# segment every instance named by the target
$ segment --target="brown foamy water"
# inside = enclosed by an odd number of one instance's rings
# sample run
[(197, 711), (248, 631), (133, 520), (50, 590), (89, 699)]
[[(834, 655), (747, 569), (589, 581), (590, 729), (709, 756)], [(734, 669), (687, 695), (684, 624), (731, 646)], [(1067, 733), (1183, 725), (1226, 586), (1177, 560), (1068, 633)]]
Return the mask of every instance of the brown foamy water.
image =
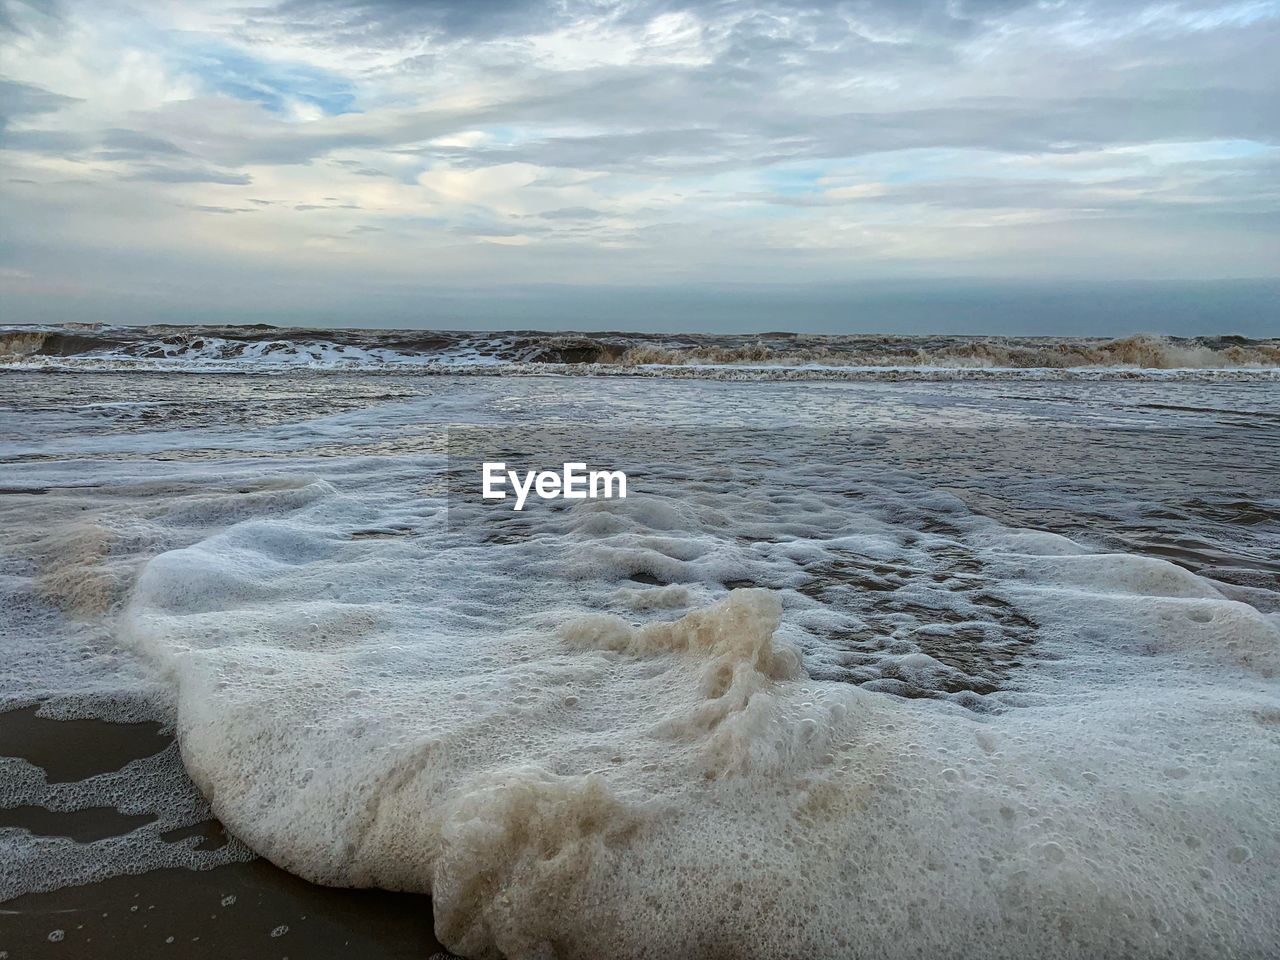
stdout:
[[(0, 885), (0, 947), (14, 957), (79, 947), (96, 955), (429, 955), (439, 944), (467, 956), (1026, 956), (1263, 956), (1275, 938), (1275, 804), (1280, 526), (1280, 405), (1269, 381), (743, 382), (654, 378), (420, 376), (381, 369), (206, 378), (165, 372), (0, 372), (0, 629), (7, 655), (0, 683)], [(537, 504), (518, 515), (468, 496), (477, 458), (543, 467), (570, 455), (627, 471), (634, 490), (624, 501)]]

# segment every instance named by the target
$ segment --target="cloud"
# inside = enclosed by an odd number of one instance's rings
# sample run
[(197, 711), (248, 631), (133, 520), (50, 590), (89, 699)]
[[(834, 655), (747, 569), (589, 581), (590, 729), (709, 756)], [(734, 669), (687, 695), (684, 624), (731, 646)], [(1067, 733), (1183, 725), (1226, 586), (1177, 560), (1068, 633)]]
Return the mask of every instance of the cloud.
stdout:
[(585, 19), (626, 24), (643, 24), (660, 15), (681, 11), (710, 20), (855, 16), (872, 28), (926, 30), (948, 36), (966, 35), (980, 28), (984, 23), (1029, 5), (1033, 0), (869, 0), (851, 3), (840, 0), (764, 0), (758, 3), (741, 0), (654, 0), (650, 2), (610, 2), (606, 0), (562, 0), (553, 4), (535, 0), (288, 0), (273, 7), (256, 10), (252, 22), (328, 38), (330, 42), (388, 44), (421, 34), (451, 38), (490, 39), (550, 31)]
[[(373, 276), (408, 297), (439, 282), (684, 283), (766, 277), (777, 283), (841, 283), (865, 276), (1083, 277), (1274, 275), (1280, 163), (1280, 3), (1249, 0), (603, 0), (428, 0), (201, 0), (137, 13), (122, 5), (68, 0), (55, 11), (8, 3), (0, 33), (0, 161), (8, 168), (0, 192), (24, 224), (7, 255), (37, 258), (40, 250), (65, 248), (69, 262), (100, 263), (126, 227), (139, 256), (183, 256), (187, 276), (233, 262), (358, 285)], [(204, 216), (253, 210), (256, 217)]]
[(580, 221), (601, 219), (609, 215), (604, 212), (586, 207), (567, 207), (543, 212), (537, 215), (540, 219), (553, 220), (561, 220)]
[(311, 107), (321, 116), (338, 115), (353, 111), (355, 99), (354, 85), (345, 78), (304, 63), (276, 61), (218, 44), (198, 44), (180, 50), (177, 54), (186, 70), (194, 74), (210, 92), (261, 105), (272, 114), (286, 114)]
[(0, 34), (28, 35), (32, 33), (42, 33), (53, 32), (60, 27), (63, 16), (63, 4), (58, 0), (0, 0)]
[(511, 35), (564, 22), (572, 17), (572, 5), (560, 3), (547, 4), (528, 0), (362, 0), (287, 0), (271, 8), (259, 8), (250, 24), (278, 28), (339, 43), (383, 44), (399, 42), (403, 37), (427, 34), (488, 38)]
[(107, 129), (103, 134), (100, 144), (101, 149), (98, 156), (114, 160), (135, 160), (156, 157), (165, 157), (188, 156), (188, 152), (163, 138), (125, 129)]
[(191, 167), (148, 167), (125, 175), (122, 179), (129, 181), (137, 181), (176, 184), (195, 184), (199, 183), (233, 185), (247, 185), (252, 183), (252, 178), (246, 174)]
[(34, 85), (0, 77), (0, 130), (4, 127), (11, 118), (53, 113), (80, 101), (78, 98), (57, 94)]

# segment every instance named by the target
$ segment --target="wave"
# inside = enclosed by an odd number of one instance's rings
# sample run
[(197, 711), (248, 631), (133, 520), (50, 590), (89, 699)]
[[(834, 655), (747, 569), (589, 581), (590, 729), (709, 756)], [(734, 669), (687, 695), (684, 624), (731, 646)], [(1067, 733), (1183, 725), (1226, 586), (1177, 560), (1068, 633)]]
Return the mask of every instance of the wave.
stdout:
[(1173, 339), (1152, 335), (1140, 335), (1110, 340), (1063, 339), (955, 338), (953, 343), (940, 342), (936, 337), (918, 346), (902, 339), (864, 341), (858, 337), (856, 343), (781, 350), (763, 343), (724, 347), (708, 346), (672, 350), (645, 346), (630, 347), (622, 357), (623, 364), (684, 364), (706, 362), (715, 364), (826, 365), (975, 368), (1056, 369), (1099, 367), (1121, 367), (1155, 369), (1212, 369), (1280, 366), (1280, 344), (1272, 341), (1250, 341), (1234, 337)]
[(0, 369), (149, 370), (207, 372), (276, 372), (294, 370), (398, 371), (505, 374), (548, 371), (600, 375), (675, 375), (714, 378), (812, 378), (947, 377), (981, 374), (1011, 377), (1151, 373), (1280, 373), (1280, 339), (1251, 339), (1239, 336), (1167, 337), (1147, 334), (1116, 338), (768, 334), (752, 335), (597, 333), (586, 335), (516, 331), (490, 333), (283, 328), (268, 325), (123, 327), (94, 324), (0, 327)]
[[(230, 834), (279, 865), (318, 883), (429, 893), (438, 938), (455, 954), (516, 960), (683, 957), (921, 958), (1264, 957), (1280, 938), (1275, 901), (1280, 644), (1273, 526), (1258, 518), (1278, 456), (1265, 431), (1203, 410), (1196, 427), (1157, 431), (1167, 412), (1029, 398), (934, 409), (939, 390), (769, 391), (767, 402), (696, 383), (540, 379), (452, 382), (448, 391), (403, 391), (364, 408), (316, 409), (314, 383), (168, 379), (159, 400), (221, 412), (255, 391), (296, 416), (263, 424), (102, 419), (98, 402), (118, 403), (119, 383), (88, 377), (52, 408), (46, 395), (9, 421), (11, 496), (0, 496), (1, 704), (52, 695), (61, 716), (139, 697), (174, 728), (182, 750), (70, 789), (21, 759), (0, 760), (0, 806), (114, 807), (167, 817), (106, 844), (0, 829), (0, 898), (157, 866), (214, 867), (231, 856), (166, 843), (169, 830), (203, 813), (196, 790), (176, 780), (179, 759)], [(556, 437), (637, 477), (629, 498), (509, 512), (449, 492), (466, 457), (556, 451)], [(1159, 544), (1200, 551), (1200, 566), (1259, 574), (1244, 589), (1149, 554)], [(832, 431), (832, 412), (857, 410), (857, 430)], [(29, 377), (0, 382), (25, 401)], [(1079, 541), (1022, 523), (1084, 531)]]
[[(223, 821), (255, 851), (314, 882), (429, 892), (439, 938), (460, 956), (527, 958), (798, 956), (1081, 957), (1204, 955), (1212, 942), (1245, 957), (1277, 931), (1252, 898), (1276, 853), (1261, 789), (1278, 758), (1252, 718), (1272, 700), (1280, 630), (1250, 605), (1226, 599), (1211, 583), (1162, 559), (1091, 552), (1064, 537), (989, 524), (935, 493), (918, 494), (958, 532), (949, 536), (887, 519), (903, 507), (892, 499), (878, 536), (857, 535), (871, 519), (808, 493), (762, 526), (743, 493), (705, 502), (640, 497), (533, 516), (529, 541), (481, 547), (468, 529), (444, 539), (408, 535), (373, 544), (334, 531), (422, 520), (403, 505), (384, 515), (326, 485), (305, 508), (249, 521), (145, 564), (119, 623), (118, 639), (173, 679), (183, 760)], [(678, 606), (647, 616), (618, 594), (640, 569), (685, 582)], [(948, 607), (890, 615), (881, 591), (852, 587), (910, 536), (919, 538), (886, 568), (914, 601)], [(800, 516), (841, 537), (803, 540), (769, 556), (730, 545), (749, 531), (793, 534)], [(771, 587), (720, 588), (750, 570)], [(869, 631), (861, 646), (838, 627)], [(851, 538), (873, 553), (848, 555)]]

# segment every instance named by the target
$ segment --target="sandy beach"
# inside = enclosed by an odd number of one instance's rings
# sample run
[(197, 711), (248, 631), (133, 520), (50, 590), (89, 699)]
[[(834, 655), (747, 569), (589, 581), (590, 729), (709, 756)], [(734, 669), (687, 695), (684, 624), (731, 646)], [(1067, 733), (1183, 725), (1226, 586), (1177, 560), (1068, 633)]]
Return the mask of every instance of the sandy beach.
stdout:
[[(433, 937), (430, 899), (419, 895), (327, 888), (308, 883), (258, 858), (207, 870), (165, 869), (17, 897), (0, 904), (0, 948), (9, 958), (86, 956), (121, 957), (366, 957), (384, 960), (450, 956)], [(122, 724), (88, 720), (47, 720), (36, 716), (36, 707), (0, 714), (0, 755), (23, 758), (44, 770), (51, 781), (74, 781), (117, 770), (129, 761), (152, 755), (173, 741), (158, 723)], [(0, 828), (16, 828), (40, 835), (59, 836), (83, 843), (128, 833), (146, 819), (127, 816), (108, 806), (57, 814), (35, 807), (0, 809)], [(210, 850), (228, 842), (224, 827), (213, 819), (166, 836), (173, 843), (193, 842)]]

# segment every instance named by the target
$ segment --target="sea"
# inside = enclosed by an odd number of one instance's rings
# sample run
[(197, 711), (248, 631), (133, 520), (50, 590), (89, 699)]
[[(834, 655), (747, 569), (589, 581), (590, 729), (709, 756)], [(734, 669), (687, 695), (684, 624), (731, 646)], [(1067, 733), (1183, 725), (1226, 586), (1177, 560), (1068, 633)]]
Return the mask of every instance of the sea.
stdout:
[[(111, 772), (62, 783), (22, 756), (0, 758), (0, 809), (117, 809), (146, 823), (94, 841), (0, 825), (0, 900), (174, 866), (200, 871), (259, 855), (315, 883), (422, 893), (441, 943), (460, 956), (524, 958), (936, 958), (1273, 957), (1280, 938), (1280, 341), (1229, 336), (1081, 338), (483, 333), (70, 325), (0, 328), (0, 708), (64, 720), (159, 721), (176, 731), (176, 745)], [(627, 497), (532, 500), (525, 509), (479, 497), (483, 461), (554, 471), (570, 460), (627, 474)], [(236, 838), (214, 850), (182, 832), (213, 813)]]

